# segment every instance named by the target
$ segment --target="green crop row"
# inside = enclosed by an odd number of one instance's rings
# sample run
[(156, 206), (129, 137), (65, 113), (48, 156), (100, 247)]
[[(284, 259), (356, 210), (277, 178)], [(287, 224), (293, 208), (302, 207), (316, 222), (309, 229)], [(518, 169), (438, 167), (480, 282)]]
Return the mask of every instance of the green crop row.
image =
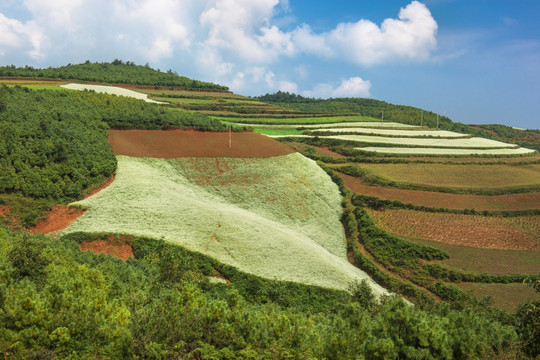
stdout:
[(521, 274), (494, 275), (488, 274), (476, 274), (453, 269), (449, 269), (439, 264), (424, 264), (423, 268), (428, 271), (429, 275), (436, 279), (452, 282), (465, 282), (488, 283), (510, 284), (511, 283), (522, 283), (526, 280), (536, 280), (540, 278), (540, 276)]
[(442, 207), (438, 208), (425, 206), (416, 205), (411, 203), (404, 203), (398, 200), (384, 200), (377, 197), (358, 194), (352, 195), (352, 201), (355, 206), (368, 207), (374, 209), (381, 209), (385, 208), (392, 209), (403, 209), (428, 212), (435, 212), (456, 214), (473, 215), (494, 216), (513, 217), (531, 215), (540, 215), (540, 209), (517, 210), (513, 211), (483, 211), (472, 209), (451, 209)]

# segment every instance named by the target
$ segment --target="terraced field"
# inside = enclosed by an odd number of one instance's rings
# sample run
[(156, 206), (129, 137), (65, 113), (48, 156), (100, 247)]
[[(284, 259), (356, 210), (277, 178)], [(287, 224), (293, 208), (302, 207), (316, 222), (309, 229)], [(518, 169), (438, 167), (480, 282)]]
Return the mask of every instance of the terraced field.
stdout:
[(540, 164), (518, 165), (466, 165), (438, 164), (435, 166), (431, 164), (363, 164), (359, 167), (387, 180), (403, 184), (408, 184), (423, 185), (435, 187), (449, 187), (457, 189), (466, 189), (470, 188), (485, 189), (500, 189), (522, 187), (536, 187), (540, 185)]
[(473, 155), (496, 156), (511, 156), (532, 155), (537, 152), (534, 150), (523, 148), (512, 148), (490, 149), (456, 149), (434, 148), (415, 148), (393, 147), (357, 147), (356, 149), (365, 152), (370, 152), (383, 154), (404, 155), (429, 155), (438, 156), (442, 155), (455, 156), (469, 156)]
[[(341, 217), (340, 197), (336, 187), (315, 163), (293, 153), (290, 147), (254, 133), (233, 133), (231, 148), (227, 133), (205, 134), (169, 130), (164, 136), (148, 132), (111, 132), (109, 139), (116, 153), (148, 159), (118, 156), (119, 166), (116, 180), (110, 187), (82, 202), (89, 210), (69, 227), (65, 232), (94, 231), (160, 237), (214, 257), (241, 270), (263, 276), (334, 288), (345, 289), (352, 280), (366, 278), (365, 274), (348, 263)], [(538, 157), (537, 152), (510, 144), (460, 133), (395, 122), (384, 122), (358, 114), (305, 113), (263, 103), (257, 100), (228, 92), (211, 92), (148, 88), (125, 86), (112, 88), (144, 99), (144, 94), (154, 101), (165, 102), (170, 106), (202, 113), (229, 124), (252, 127), (254, 132), (294, 142), (294, 147), (309, 154), (327, 157), (328, 165), (339, 167), (346, 156), (387, 185), (365, 185), (359, 179), (340, 174), (348, 188), (360, 194), (438, 208), (510, 211), (539, 209), (540, 192), (521, 193), (519, 189), (530, 191), (539, 186), (540, 165), (532, 163)], [(426, 244), (447, 252), (450, 258), (437, 263), (452, 269), (489, 274), (534, 274), (539, 272), (539, 215), (503, 217), (423, 212), (397, 209), (382, 211), (370, 209), (370, 213), (378, 226), (402, 237), (404, 241)], [(493, 294), (497, 306), (509, 309), (520, 301), (519, 297), (511, 296), (520, 284), (512, 284), (504, 288), (483, 284), (459, 285), (464, 289), (472, 289), (477, 297)], [(480, 195), (443, 193), (438, 191), (468, 192), (477, 191), (512, 193), (504, 195)], [(61, 89), (56, 82), (33, 86), (46, 86)], [(423, 189), (417, 190), (383, 187), (388, 185)], [(380, 287), (374, 286), (378, 294), (385, 292)], [(499, 162), (491, 165), (479, 165), (486, 162)]]
[(488, 139), (475, 137), (463, 139), (462, 138), (454, 139), (437, 139), (415, 138), (406, 138), (404, 137), (396, 138), (377, 136), (355, 135), (341, 135), (337, 136), (324, 136), (324, 138), (364, 143), (391, 144), (415, 147), (430, 147), (453, 148), (481, 149), (486, 148), (515, 148), (517, 145), (510, 144)]
[(361, 179), (337, 172), (337, 173), (344, 181), (346, 186), (354, 192), (358, 194), (377, 197), (386, 200), (395, 200), (416, 205), (437, 208), (460, 209), (473, 209), (481, 211), (510, 211), (540, 209), (540, 192), (499, 195), (485, 196), (487, 195), (472, 195), (445, 193), (431, 191), (409, 190), (376, 186), (364, 185)]
[(461, 283), (457, 286), (466, 292), (470, 292), (478, 298), (491, 297), (494, 306), (503, 309), (512, 314), (516, 309), (518, 305), (529, 300), (540, 301), (540, 295), (533, 289), (522, 284), (489, 284), (467, 283)]
[(406, 238), (431, 240), (448, 244), (482, 248), (512, 250), (536, 250), (540, 248), (540, 216), (536, 215), (504, 218), (505, 217), (435, 213), (429, 213), (411, 210), (393, 209), (389, 209), (382, 211), (370, 210), (370, 214), (380, 227), (392, 233)]
[(324, 134), (329, 132), (338, 133), (356, 133), (377, 136), (383, 136), (403, 138), (446, 138), (450, 139), (465, 138), (470, 138), (473, 136), (449, 131), (439, 130), (415, 130), (409, 129), (405, 130), (387, 129), (376, 129), (356, 127), (341, 127), (339, 128), (332, 128), (316, 129), (319, 131), (314, 131), (314, 135), (320, 132)]

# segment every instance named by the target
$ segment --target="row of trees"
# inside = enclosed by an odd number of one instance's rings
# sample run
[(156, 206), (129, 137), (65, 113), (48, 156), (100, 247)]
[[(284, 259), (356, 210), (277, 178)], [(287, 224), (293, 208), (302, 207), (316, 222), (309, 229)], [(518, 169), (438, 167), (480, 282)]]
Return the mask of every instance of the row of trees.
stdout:
[(118, 59), (110, 63), (91, 63), (89, 60), (82, 64), (70, 64), (56, 68), (52, 67), (41, 69), (29, 66), (21, 67), (16, 67), (12, 65), (0, 67), (0, 77), (23, 77), (86, 81), (117, 84), (125, 84), (160, 87), (172, 87), (182, 89), (213, 91), (228, 91), (227, 87), (211, 83), (199, 81), (180, 76), (175, 72), (171, 70), (164, 72), (150, 68), (148, 64), (145, 66), (135, 65), (132, 61), (124, 62)]
[[(73, 239), (63, 238), (52, 241), (42, 236), (30, 236), (0, 228), (0, 342), (0, 354), (9, 359), (116, 358), (279, 359), (358, 359), (469, 359), (502, 357), (513, 358), (523, 357), (519, 335), (534, 336), (526, 315), (516, 320), (515, 324), (505, 324), (485, 316), (481, 310), (452, 310), (446, 305), (435, 305), (423, 309), (405, 304), (400, 298), (385, 298), (380, 303), (375, 301), (366, 283), (358, 283), (351, 286), (351, 295), (339, 291), (329, 306), (317, 309), (311, 305), (320, 291), (298, 291), (298, 285), (268, 280), (241, 274), (214, 261), (157, 240), (135, 239), (133, 245), (137, 258), (126, 262), (107, 256), (81, 252)], [(228, 285), (211, 283), (207, 278), (218, 270), (233, 281)], [(271, 300), (281, 294), (290, 295), (290, 303)], [(269, 296), (260, 297), (262, 290)]]

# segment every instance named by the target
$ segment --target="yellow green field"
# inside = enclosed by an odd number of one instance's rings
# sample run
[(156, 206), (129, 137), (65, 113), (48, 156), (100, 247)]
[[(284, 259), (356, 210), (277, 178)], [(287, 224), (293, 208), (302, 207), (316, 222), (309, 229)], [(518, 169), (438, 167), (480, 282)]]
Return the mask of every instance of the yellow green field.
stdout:
[(516, 165), (507, 164), (487, 165), (483, 165), (425, 164), (410, 164), (363, 164), (359, 166), (385, 179), (399, 183), (432, 186), (437, 187), (468, 188), (489, 189), (540, 185), (540, 164)]

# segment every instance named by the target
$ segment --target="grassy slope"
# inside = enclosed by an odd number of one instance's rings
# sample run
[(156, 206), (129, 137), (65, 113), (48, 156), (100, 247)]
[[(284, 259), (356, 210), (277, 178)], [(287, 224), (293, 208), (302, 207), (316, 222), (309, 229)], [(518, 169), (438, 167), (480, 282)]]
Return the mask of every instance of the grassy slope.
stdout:
[[(220, 194), (219, 189), (209, 190), (213, 186), (210, 182), (200, 187), (188, 181), (182, 174), (181, 166), (171, 160), (119, 157), (119, 166), (115, 182), (103, 191), (79, 203), (89, 207), (89, 211), (69, 227), (65, 232), (114, 232), (163, 238), (214, 257), (243, 271), (266, 277), (299, 282), (331, 288), (345, 289), (355, 279), (368, 278), (365, 274), (348, 263), (344, 255), (340, 256), (331, 253), (344, 251), (344, 234), (339, 219), (341, 211), (339, 191), (315, 164), (298, 154), (291, 155), (260, 162), (257, 167), (269, 177), (275, 177), (274, 187), (264, 183), (266, 190), (260, 188), (251, 194), (236, 193), (234, 188), (227, 189), (228, 194)], [(280, 222), (273, 220), (281, 217), (294, 202), (301, 202), (301, 211), (309, 211), (326, 219), (323, 224), (312, 223), (307, 214), (303, 225), (301, 216)], [(274, 204), (266, 198), (274, 193), (276, 187), (292, 190), (296, 193), (309, 194), (309, 197), (286, 199), (275, 199), (286, 202)], [(314, 200), (313, 208), (305, 207), (306, 200)], [(230, 198), (246, 196), (232, 204)], [(321, 232), (317, 240), (308, 237), (316, 233)], [(375, 291), (379, 294), (385, 291), (374, 285)], [(254, 208), (244, 209), (245, 203), (249, 204)], [(325, 237), (334, 235), (331, 241)], [(185, 170), (188, 175), (194, 171)]]

